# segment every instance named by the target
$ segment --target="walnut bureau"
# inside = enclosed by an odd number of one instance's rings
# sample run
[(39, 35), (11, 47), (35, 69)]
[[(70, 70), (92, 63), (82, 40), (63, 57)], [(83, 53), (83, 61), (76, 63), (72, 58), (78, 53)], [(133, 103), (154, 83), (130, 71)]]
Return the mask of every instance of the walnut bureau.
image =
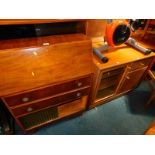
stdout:
[(0, 53), (0, 69), (1, 73), (0, 78), (0, 97), (15, 119), (18, 124), (23, 130), (25, 132), (30, 132), (38, 128), (61, 119), (80, 113), (86, 110), (92, 82), (92, 44), (90, 39), (83, 34), (77, 34), (71, 34), (47, 36), (35, 38), (4, 40), (0, 42), (1, 46)]

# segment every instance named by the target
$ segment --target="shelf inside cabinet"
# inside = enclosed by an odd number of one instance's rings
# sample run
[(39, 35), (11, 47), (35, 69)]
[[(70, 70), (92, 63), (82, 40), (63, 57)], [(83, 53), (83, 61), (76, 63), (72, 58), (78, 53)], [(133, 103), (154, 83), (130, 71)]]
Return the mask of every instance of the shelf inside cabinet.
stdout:
[(114, 76), (106, 79), (102, 79), (100, 83), (99, 89), (97, 90), (102, 90), (106, 88), (110, 87), (117, 84), (120, 77), (121, 76)]
[(100, 90), (97, 92), (96, 99), (99, 99), (107, 97), (113, 95), (116, 87), (117, 86), (113, 85), (105, 89)]

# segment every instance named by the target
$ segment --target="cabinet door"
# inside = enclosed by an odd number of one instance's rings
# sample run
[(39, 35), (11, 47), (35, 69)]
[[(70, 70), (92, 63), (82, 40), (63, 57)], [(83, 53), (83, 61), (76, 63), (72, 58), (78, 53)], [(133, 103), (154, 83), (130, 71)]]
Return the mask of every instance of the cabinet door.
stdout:
[(97, 89), (96, 99), (99, 100), (112, 96), (115, 92), (115, 91), (124, 71), (124, 67), (122, 67), (106, 72), (104, 72), (102, 73), (100, 79), (101, 77), (99, 85)]
[(122, 82), (119, 87), (117, 93), (118, 95), (118, 93), (122, 93), (130, 90), (136, 87), (139, 83), (143, 75), (146, 70), (147, 67), (131, 72), (127, 73), (127, 74), (122, 81)]

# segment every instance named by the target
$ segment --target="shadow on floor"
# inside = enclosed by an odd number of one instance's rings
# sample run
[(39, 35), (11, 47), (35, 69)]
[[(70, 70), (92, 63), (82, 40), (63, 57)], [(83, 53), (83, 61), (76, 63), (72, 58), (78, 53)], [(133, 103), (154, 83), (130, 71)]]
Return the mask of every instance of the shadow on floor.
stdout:
[(129, 92), (126, 96), (126, 104), (128, 108), (129, 112), (133, 113), (131, 114), (140, 115), (145, 115), (149, 116), (147, 115), (155, 116), (155, 102), (153, 101), (150, 105), (149, 107), (145, 108), (145, 105), (151, 95), (152, 94), (148, 91), (135, 90), (131, 92)]

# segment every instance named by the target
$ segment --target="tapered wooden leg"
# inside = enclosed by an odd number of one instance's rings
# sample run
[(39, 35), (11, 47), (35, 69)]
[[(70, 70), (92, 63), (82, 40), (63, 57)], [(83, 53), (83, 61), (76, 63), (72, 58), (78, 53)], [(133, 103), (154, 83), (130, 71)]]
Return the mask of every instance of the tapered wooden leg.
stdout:
[(149, 99), (145, 105), (146, 109), (147, 108), (155, 97), (155, 94), (153, 94)]

